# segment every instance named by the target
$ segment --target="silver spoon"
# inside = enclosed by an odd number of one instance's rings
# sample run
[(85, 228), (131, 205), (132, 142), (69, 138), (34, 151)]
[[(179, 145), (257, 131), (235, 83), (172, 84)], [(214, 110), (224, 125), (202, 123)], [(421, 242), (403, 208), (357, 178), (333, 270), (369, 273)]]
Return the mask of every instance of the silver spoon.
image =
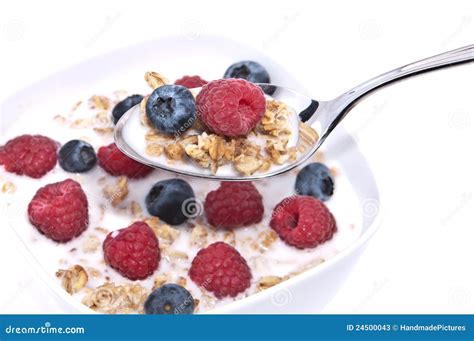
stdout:
[[(295, 110), (300, 121), (297, 141), (304, 151), (298, 154), (296, 160), (292, 162), (265, 173), (256, 173), (250, 176), (221, 174), (212, 174), (209, 170), (196, 166), (194, 170), (179, 164), (171, 164), (154, 160), (132, 147), (130, 142), (131, 132), (135, 133), (139, 121), (140, 111), (139, 104), (124, 114), (115, 127), (114, 136), (118, 148), (127, 155), (139, 162), (152, 167), (188, 176), (223, 181), (248, 181), (272, 177), (290, 171), (310, 158), (320, 147), (333, 130), (356, 104), (365, 96), (391, 83), (426, 72), (474, 61), (474, 44), (463, 47), (424, 59), (398, 68), (371, 79), (342, 94), (334, 99), (327, 101), (317, 101), (288, 88), (269, 84), (257, 84), (275, 99), (284, 102)], [(317, 131), (314, 140), (311, 139), (311, 131)], [(132, 138), (146, 140), (139, 134)]]

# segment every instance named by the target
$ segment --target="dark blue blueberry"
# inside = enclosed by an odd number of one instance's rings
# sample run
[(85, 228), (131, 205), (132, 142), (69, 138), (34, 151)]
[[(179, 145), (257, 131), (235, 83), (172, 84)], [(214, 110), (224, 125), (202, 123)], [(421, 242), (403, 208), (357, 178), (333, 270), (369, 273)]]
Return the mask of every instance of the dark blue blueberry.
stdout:
[(92, 146), (88, 143), (84, 141), (80, 140), (71, 140), (62, 146), (60, 150), (59, 149), (58, 160), (60, 165), (65, 171), (77, 173), (86, 172), (93, 168), (97, 162), (97, 158), (94, 150)]
[(327, 201), (333, 195), (334, 189), (334, 179), (329, 170), (328, 167), (321, 163), (312, 163), (305, 166), (298, 174), (296, 179), (295, 188), (296, 193), (300, 195), (307, 195), (312, 196), (322, 201)]
[(133, 95), (129, 96), (120, 102), (116, 104), (112, 111), (113, 118), (114, 122), (115, 125), (118, 121), (128, 110), (141, 102), (143, 98), (143, 96), (138, 94)]
[(166, 180), (160, 181), (153, 186), (146, 197), (146, 206), (148, 211), (151, 215), (159, 217), (162, 220), (171, 225), (177, 225), (183, 223), (191, 216), (193, 212), (188, 212), (195, 203), (195, 196), (192, 188), (186, 181), (179, 179), (170, 179)]
[(154, 90), (147, 100), (146, 109), (147, 116), (158, 131), (165, 134), (180, 134), (191, 127), (196, 119), (196, 108), (194, 96), (187, 88), (179, 85), (163, 85)]
[(188, 290), (176, 284), (166, 284), (154, 290), (148, 297), (144, 304), (144, 307), (146, 314), (192, 314), (194, 310), (194, 299)]
[(224, 75), (224, 78), (239, 78), (247, 80), (254, 83), (270, 83), (270, 78), (269, 74), (265, 68), (260, 64), (256, 62), (252, 61), (243, 61), (232, 64), (227, 70)]

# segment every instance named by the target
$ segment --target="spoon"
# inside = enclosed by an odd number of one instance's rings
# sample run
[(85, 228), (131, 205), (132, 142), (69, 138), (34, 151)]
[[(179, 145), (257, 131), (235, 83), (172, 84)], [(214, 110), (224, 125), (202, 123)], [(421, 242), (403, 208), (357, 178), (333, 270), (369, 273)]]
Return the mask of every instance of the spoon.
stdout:
[[(409, 77), (438, 69), (474, 61), (474, 44), (460, 48), (411, 63), (380, 75), (365, 82), (329, 101), (317, 101), (288, 88), (270, 84), (257, 84), (274, 99), (283, 102), (293, 109), (299, 121), (294, 132), (299, 149), (305, 150), (297, 154), (296, 160), (280, 166), (275, 167), (264, 173), (255, 173), (248, 176), (231, 173), (222, 173), (212, 174), (210, 170), (195, 166), (184, 165), (179, 163), (172, 164), (149, 157), (143, 152), (138, 151), (145, 148), (145, 141), (144, 134), (140, 135), (140, 109), (139, 105), (132, 108), (123, 115), (116, 125), (114, 133), (115, 141), (119, 149), (134, 160), (151, 167), (161, 169), (183, 175), (222, 181), (249, 181), (272, 177), (289, 171), (305, 162), (317, 151), (334, 129), (354, 106), (364, 97), (385, 86)], [(143, 143), (143, 148), (137, 148), (137, 144)]]

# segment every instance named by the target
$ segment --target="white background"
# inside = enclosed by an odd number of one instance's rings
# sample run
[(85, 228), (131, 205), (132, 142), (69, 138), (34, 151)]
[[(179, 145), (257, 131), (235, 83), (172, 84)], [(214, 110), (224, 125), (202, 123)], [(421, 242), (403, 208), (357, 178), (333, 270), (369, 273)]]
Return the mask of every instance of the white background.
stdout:
[[(412, 61), (458, 47), (474, 43), (474, 3), (470, 1), (449, 1), (441, 5), (431, 2), (333, 1), (319, 4), (315, 1), (202, 1), (83, 1), (77, 2), (27, 1), (1, 2), (0, 14), (0, 101), (29, 83), (83, 60), (120, 47), (166, 35), (185, 35), (197, 40), (201, 34), (220, 34), (244, 41), (264, 51), (289, 70), (319, 99), (329, 99), (373, 76)], [(325, 309), (325, 313), (474, 313), (474, 206), (472, 197), (474, 172), (474, 64), (422, 76), (390, 87), (365, 100), (350, 113), (344, 124), (357, 139), (372, 168), (380, 186), (384, 222), (339, 294)], [(11, 230), (0, 225), (0, 257), (1, 261), (0, 312), (19, 313), (62, 313), (42, 283), (34, 277), (25, 261), (13, 246)]]

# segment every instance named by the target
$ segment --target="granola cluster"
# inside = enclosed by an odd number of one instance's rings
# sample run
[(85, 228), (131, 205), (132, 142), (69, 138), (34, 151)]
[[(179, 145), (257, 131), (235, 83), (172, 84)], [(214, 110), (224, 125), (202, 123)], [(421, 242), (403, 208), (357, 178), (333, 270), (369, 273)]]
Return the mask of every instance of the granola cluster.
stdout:
[(150, 291), (138, 284), (130, 284), (116, 285), (110, 282), (108, 282), (88, 292), (81, 302), (88, 307), (98, 312), (113, 314), (121, 314), (143, 312), (143, 306), (146, 299), (150, 293)]
[(61, 279), (61, 285), (69, 294), (73, 294), (85, 287), (88, 281), (88, 275), (85, 269), (80, 265), (75, 265), (70, 268), (66, 270), (61, 269), (56, 272), (56, 276)]
[(9, 181), (5, 182), (4, 182), (2, 186), (2, 193), (12, 194), (16, 191), (16, 187), (14, 183)]
[(110, 202), (112, 206), (116, 206), (123, 202), (128, 195), (129, 192), (128, 187), (128, 181), (127, 177), (123, 176), (117, 180), (116, 185), (110, 185), (108, 184), (104, 186), (103, 190), (103, 194), (106, 199)]
[[(288, 147), (291, 130), (287, 127), (288, 122), (281, 119), (282, 115), (286, 117), (292, 113), (287, 109), (281, 111), (281, 107), (287, 107), (283, 103), (275, 101), (267, 101), (269, 108), (264, 118), (268, 117), (268, 121), (262, 121), (261, 125), (250, 138), (226, 138), (213, 134), (209, 134), (205, 131), (201, 132), (194, 130), (189, 133), (181, 135), (175, 140), (168, 136), (159, 133), (146, 123), (149, 129), (145, 137), (147, 143), (146, 154), (150, 156), (158, 156), (165, 155), (168, 161), (183, 161), (187, 158), (204, 168), (209, 168), (214, 175), (220, 167), (230, 163), (240, 174), (251, 175), (257, 172), (265, 172), (274, 164), (280, 165), (296, 159), (297, 147)], [(259, 140), (265, 141), (267, 145), (258, 144)], [(280, 108), (278, 113), (274, 112), (275, 108)], [(275, 127), (281, 124), (280, 129)]]

